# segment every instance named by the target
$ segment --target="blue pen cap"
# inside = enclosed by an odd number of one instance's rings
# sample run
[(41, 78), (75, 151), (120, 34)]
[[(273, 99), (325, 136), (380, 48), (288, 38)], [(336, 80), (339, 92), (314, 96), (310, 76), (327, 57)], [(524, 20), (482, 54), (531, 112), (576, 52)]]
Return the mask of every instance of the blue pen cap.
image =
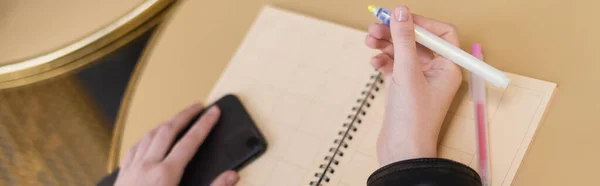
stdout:
[(390, 18), (391, 12), (388, 10), (384, 8), (379, 8), (376, 15), (377, 19), (381, 22), (387, 25), (390, 25)]

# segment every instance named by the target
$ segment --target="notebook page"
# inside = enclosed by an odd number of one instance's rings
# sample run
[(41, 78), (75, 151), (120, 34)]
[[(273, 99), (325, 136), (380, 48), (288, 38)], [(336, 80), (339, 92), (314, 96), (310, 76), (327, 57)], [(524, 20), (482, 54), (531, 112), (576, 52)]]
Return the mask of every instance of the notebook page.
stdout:
[(241, 171), (240, 185), (262, 186), (267, 185), (300, 185), (305, 186), (315, 179), (315, 174), (319, 168), (333, 143), (347, 118), (365, 86), (377, 72), (370, 67), (369, 60), (378, 52), (369, 49), (362, 44), (366, 33), (267, 6), (263, 9), (214, 88), (209, 98), (211, 102), (228, 93), (233, 93), (239, 97), (267, 140), (268, 146), (266, 153)]
[[(487, 113), (489, 124), (489, 137), (491, 160), (492, 186), (509, 186), (512, 182), (519, 166), (530, 144), (546, 110), (553, 93), (556, 87), (555, 83), (547, 82), (513, 74), (506, 73), (511, 80), (510, 85), (505, 89), (498, 88), (487, 84)], [(478, 163), (477, 159), (473, 103), (468, 96), (468, 83), (463, 83), (458, 92), (444, 122), (440, 136), (438, 151), (440, 157), (454, 160), (468, 165), (478, 171)], [(375, 144), (379, 132), (384, 111), (384, 99), (376, 99), (365, 119), (365, 126), (371, 126), (357, 134), (355, 142), (359, 144), (348, 163), (351, 166), (342, 166), (340, 174), (341, 179), (340, 184), (347, 186), (363, 186), (370, 173), (378, 168), (375, 150)]]

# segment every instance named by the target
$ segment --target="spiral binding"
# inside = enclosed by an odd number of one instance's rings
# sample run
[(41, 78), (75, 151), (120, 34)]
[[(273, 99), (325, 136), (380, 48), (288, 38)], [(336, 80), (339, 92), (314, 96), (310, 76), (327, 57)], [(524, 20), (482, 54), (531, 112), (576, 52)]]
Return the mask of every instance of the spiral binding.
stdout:
[(312, 181), (308, 184), (311, 186), (323, 186), (324, 181), (326, 183), (330, 181), (330, 177), (327, 175), (331, 175), (335, 173), (334, 167), (338, 167), (339, 161), (335, 158), (344, 156), (342, 149), (348, 148), (348, 144), (344, 141), (353, 139), (352, 133), (356, 132), (358, 129), (357, 125), (362, 123), (361, 117), (366, 115), (366, 111), (372, 104), (368, 101), (375, 99), (374, 93), (379, 91), (379, 86), (383, 84), (383, 79), (381, 73), (378, 73), (370, 77), (370, 82), (366, 84), (365, 90), (361, 92), (361, 97), (357, 101), (358, 105), (352, 108), (352, 113), (346, 117), (351, 122), (346, 122), (342, 125), (344, 130), (337, 132), (341, 139), (335, 139), (334, 142), (335, 146), (329, 149), (331, 155), (325, 156), (324, 161), (327, 163), (319, 165), (321, 172), (317, 172), (314, 174), (316, 181)]

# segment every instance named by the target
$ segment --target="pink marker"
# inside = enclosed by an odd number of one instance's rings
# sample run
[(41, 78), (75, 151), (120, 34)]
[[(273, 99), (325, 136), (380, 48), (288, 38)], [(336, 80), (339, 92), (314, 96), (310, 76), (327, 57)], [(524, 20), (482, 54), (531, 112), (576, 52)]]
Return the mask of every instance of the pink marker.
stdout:
[[(489, 186), (491, 181), (490, 160), (489, 150), (488, 143), (488, 129), (486, 115), (486, 90), (484, 80), (471, 72), (471, 82), (470, 84), (471, 96), (475, 106), (476, 131), (477, 143), (477, 150), (479, 157), (479, 172), (484, 186)], [(472, 55), (477, 58), (483, 60), (482, 48), (480, 44), (473, 44), (472, 49)]]

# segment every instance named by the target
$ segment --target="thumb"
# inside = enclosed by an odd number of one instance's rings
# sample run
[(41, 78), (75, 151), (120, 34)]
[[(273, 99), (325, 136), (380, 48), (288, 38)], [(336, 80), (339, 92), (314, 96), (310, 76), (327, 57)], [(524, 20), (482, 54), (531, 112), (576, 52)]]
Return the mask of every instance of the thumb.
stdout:
[(239, 179), (237, 172), (233, 171), (230, 170), (222, 173), (215, 179), (211, 185), (212, 186), (233, 186)]
[(416, 45), (413, 19), (410, 10), (405, 6), (402, 5), (395, 8), (390, 23), (391, 34), (394, 47), (395, 58), (394, 61), (392, 77), (396, 83), (401, 83), (412, 82), (418, 73), (422, 73), (418, 65)]

